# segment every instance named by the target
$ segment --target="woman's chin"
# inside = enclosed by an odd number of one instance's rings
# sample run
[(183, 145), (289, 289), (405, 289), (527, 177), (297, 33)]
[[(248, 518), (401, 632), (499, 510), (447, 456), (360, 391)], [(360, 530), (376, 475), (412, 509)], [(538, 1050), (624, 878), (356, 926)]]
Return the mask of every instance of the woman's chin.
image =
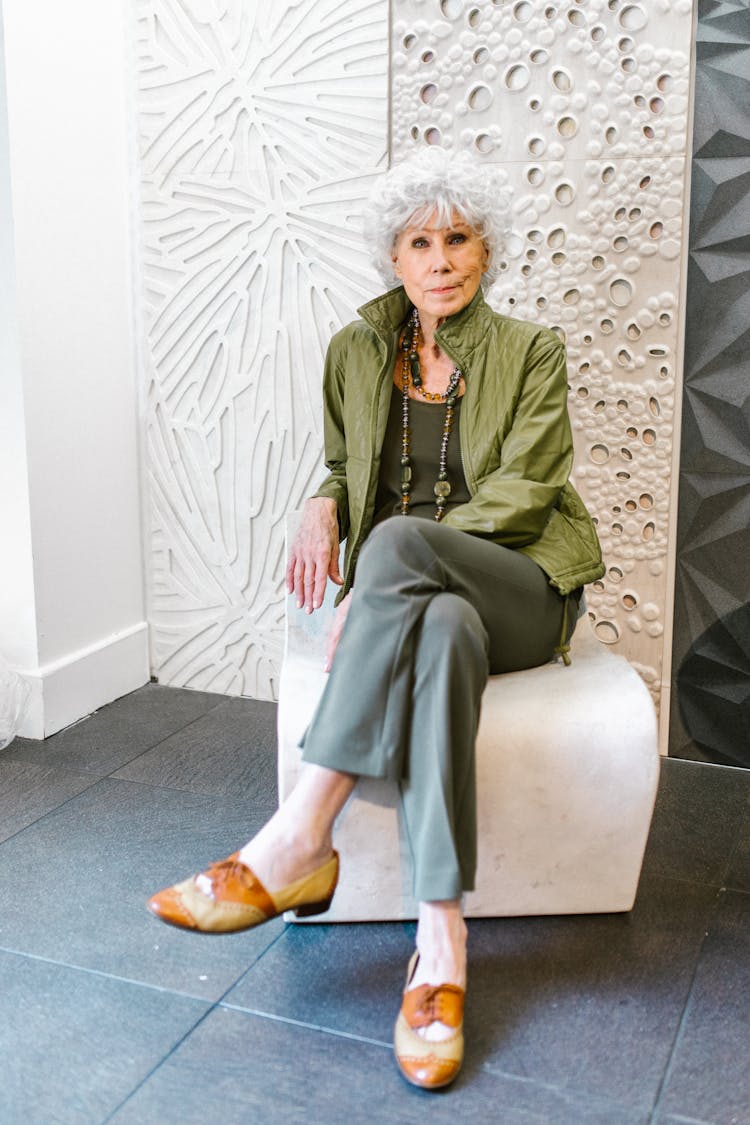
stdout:
[(425, 295), (419, 311), (432, 317), (443, 318), (453, 315), (465, 307), (469, 302), (462, 291), (453, 290), (445, 293), (430, 293)]

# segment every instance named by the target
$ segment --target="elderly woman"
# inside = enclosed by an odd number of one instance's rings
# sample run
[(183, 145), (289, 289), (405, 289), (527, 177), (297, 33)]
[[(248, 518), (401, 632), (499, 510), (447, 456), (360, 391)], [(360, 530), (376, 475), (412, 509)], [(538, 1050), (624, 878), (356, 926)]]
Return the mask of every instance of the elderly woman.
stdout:
[[(417, 937), (395, 1030), (396, 1059), (406, 1080), (429, 1089), (452, 1082), (462, 1062), (467, 933), (460, 896), (473, 888), (477, 853), (474, 745), (486, 676), (536, 666), (567, 650), (584, 584), (602, 575), (601, 554), (592, 521), (568, 480), (572, 460), (564, 345), (550, 330), (493, 313), (481, 292), (497, 275), (504, 225), (504, 191), (495, 171), (464, 156), (427, 148), (383, 177), (373, 198), (369, 230), (384, 274), (398, 286), (359, 309), (360, 317), (331, 341), (324, 374), (325, 442), (329, 474), (306, 506), (287, 572), (288, 590), (309, 613), (320, 607), (328, 579), (342, 587), (328, 648), (329, 681), (302, 744), (305, 767), (295, 790), (256, 837), (226, 860), (152, 898), (149, 908), (164, 921), (197, 931), (233, 931), (255, 926), (289, 909), (308, 916), (328, 909), (338, 879), (338, 857), (332, 839), (334, 822), (360, 776), (393, 778), (398, 782), (412, 859), (414, 894), (420, 903)], [(339, 540), (347, 538), (343, 577), (338, 571)]]

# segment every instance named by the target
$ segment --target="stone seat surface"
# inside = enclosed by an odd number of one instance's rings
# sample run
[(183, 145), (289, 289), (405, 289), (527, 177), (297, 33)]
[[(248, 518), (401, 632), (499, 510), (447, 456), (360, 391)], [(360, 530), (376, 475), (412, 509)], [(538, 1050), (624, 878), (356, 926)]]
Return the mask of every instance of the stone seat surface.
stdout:
[[(579, 620), (571, 644), (572, 664), (567, 668), (559, 660), (530, 670), (491, 677), (485, 691), (477, 741), (478, 859), (476, 890), (467, 894), (465, 912), (468, 917), (614, 912), (632, 908), (656, 794), (659, 762), (655, 713), (649, 692), (633, 667), (596, 638), (585, 615)], [(341, 854), (341, 878), (329, 913), (310, 920), (325, 922), (412, 919), (418, 907), (410, 892), (410, 863), (400, 820), (397, 786), (392, 782), (362, 778), (336, 823), (335, 843)], [(310, 720), (328, 677), (322, 669), (325, 639), (336, 589), (330, 584), (322, 610), (308, 616), (287, 599), (286, 647), (280, 682), (278, 718), (280, 798), (292, 789), (302, 764), (298, 742)], [(295, 518), (290, 516), (287, 531), (292, 532)]]

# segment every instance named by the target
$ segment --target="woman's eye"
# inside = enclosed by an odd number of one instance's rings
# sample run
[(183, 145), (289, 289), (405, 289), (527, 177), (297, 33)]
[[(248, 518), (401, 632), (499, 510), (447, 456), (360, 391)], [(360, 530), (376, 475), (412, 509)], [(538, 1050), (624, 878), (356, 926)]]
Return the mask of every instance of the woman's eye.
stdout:
[(412, 246), (415, 248), (421, 248), (427, 245), (427, 240), (423, 238), (415, 238), (412, 242)]
[(466, 236), (462, 233), (456, 233), (452, 235), (451, 234), (449, 242), (453, 243), (462, 243), (466, 241)]

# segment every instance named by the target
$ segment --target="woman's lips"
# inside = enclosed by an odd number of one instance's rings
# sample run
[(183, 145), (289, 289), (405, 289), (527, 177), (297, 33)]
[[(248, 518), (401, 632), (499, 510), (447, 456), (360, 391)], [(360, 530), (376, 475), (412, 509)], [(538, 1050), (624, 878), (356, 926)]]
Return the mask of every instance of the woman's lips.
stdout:
[(455, 286), (448, 286), (444, 287), (433, 288), (429, 291), (434, 294), (441, 295), (453, 292), (457, 287)]

